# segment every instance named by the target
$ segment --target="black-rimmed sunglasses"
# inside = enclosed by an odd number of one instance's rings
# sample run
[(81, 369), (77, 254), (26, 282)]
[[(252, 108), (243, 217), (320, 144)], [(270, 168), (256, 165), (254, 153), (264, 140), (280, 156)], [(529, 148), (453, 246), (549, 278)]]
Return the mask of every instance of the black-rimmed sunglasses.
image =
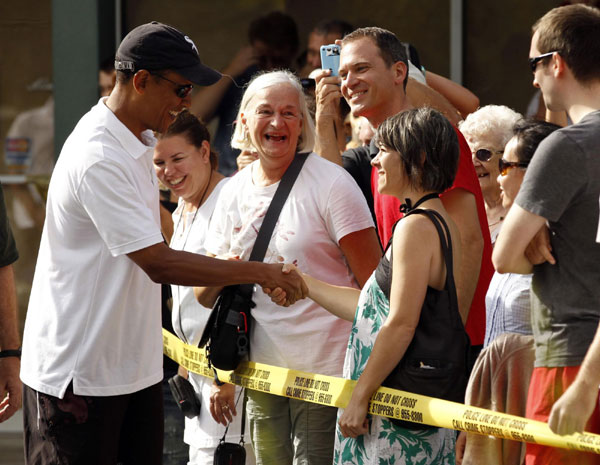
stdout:
[(502, 151), (495, 151), (483, 148), (476, 151), (475, 154), (476, 159), (482, 162), (487, 162), (492, 158), (493, 154), (497, 153), (500, 154), (504, 152)]
[(528, 167), (528, 163), (522, 162), (513, 162), (507, 161), (501, 158), (498, 161), (499, 172), (501, 176), (506, 176), (509, 170), (510, 169), (515, 167), (526, 168)]
[(175, 90), (175, 93), (178, 98), (183, 99), (189, 96), (192, 91), (194, 86), (191, 84), (183, 85), (171, 80), (160, 74), (156, 73), (149, 73), (154, 76), (158, 77), (173, 84), (177, 86)]
[(553, 51), (553, 52), (544, 53), (544, 54), (534, 57), (528, 59), (530, 67), (532, 72), (535, 73), (537, 66), (538, 63), (542, 60), (551, 56), (555, 53), (559, 53), (557, 51)]

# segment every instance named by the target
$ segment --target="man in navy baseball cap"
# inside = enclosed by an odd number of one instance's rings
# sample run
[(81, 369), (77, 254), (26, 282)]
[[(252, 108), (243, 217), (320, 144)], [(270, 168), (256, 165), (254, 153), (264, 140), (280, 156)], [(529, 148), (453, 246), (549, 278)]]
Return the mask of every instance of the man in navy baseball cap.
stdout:
[(158, 465), (162, 462), (163, 424), (161, 311), (159, 283), (199, 286), (219, 286), (242, 283), (256, 283), (266, 288), (283, 287), (292, 302), (306, 296), (307, 290), (298, 274), (283, 275), (280, 265), (258, 262), (218, 260), (169, 248), (160, 233), (158, 183), (152, 161), (155, 132), (164, 132), (177, 113), (190, 105), (193, 85), (210, 85), (220, 78), (219, 73), (203, 65), (192, 41), (176, 29), (157, 22), (138, 26), (125, 37), (116, 54), (117, 81), (113, 90), (81, 118), (62, 148), (49, 187), (46, 218), (27, 315), (22, 354), (23, 408), (26, 463), (97, 464), (133, 464)]
[(155, 21), (137, 27), (130, 32), (124, 39), (117, 50), (115, 62), (115, 69), (125, 71), (137, 71), (144, 69), (149, 71), (164, 70), (168, 69), (176, 72), (196, 85), (206, 86), (216, 83), (221, 77), (220, 73), (202, 64), (196, 46), (190, 38), (173, 27)]
[(117, 72), (116, 86), (105, 105), (139, 138), (144, 130), (149, 129), (158, 132), (164, 132), (176, 113), (190, 106), (192, 90), (195, 84), (204, 86), (213, 84), (221, 78), (221, 74), (202, 63), (198, 54), (198, 49), (190, 38), (173, 27), (157, 22), (152, 22), (135, 27), (123, 40), (115, 55), (115, 68)]

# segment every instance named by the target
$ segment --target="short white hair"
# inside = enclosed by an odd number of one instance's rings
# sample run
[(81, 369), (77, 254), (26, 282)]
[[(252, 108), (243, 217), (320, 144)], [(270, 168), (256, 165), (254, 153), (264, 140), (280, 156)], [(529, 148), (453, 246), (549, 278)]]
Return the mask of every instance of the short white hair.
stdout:
[(468, 115), (466, 119), (459, 124), (459, 129), (466, 138), (478, 139), (484, 137), (495, 139), (503, 148), (513, 135), (513, 127), (518, 120), (522, 119), (522, 115), (506, 106), (500, 105), (487, 105)]
[(247, 114), (250, 103), (256, 94), (263, 89), (276, 85), (289, 85), (297, 91), (302, 121), (301, 133), (298, 142), (297, 150), (301, 152), (312, 152), (315, 142), (315, 126), (309, 111), (305, 96), (300, 82), (296, 76), (290, 72), (285, 70), (279, 70), (259, 74), (252, 79), (244, 93), (236, 119), (236, 123), (231, 142), (231, 146), (238, 149), (251, 151), (256, 149), (252, 143), (249, 133), (245, 130), (241, 121), (241, 113)]

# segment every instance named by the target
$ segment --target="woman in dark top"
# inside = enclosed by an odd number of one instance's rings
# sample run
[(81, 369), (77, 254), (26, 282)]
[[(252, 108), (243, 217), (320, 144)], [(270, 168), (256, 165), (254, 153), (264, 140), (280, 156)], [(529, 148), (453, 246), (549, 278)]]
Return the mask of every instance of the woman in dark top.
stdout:
[[(437, 428), (414, 430), (403, 428), (383, 417), (367, 415), (369, 399), (403, 357), (414, 335), (420, 317), (432, 295), (446, 290), (448, 278), (459, 269), (460, 245), (457, 229), (437, 195), (452, 185), (456, 173), (459, 152), (457, 138), (452, 126), (439, 112), (425, 107), (401, 113), (385, 121), (378, 129), (376, 141), (380, 151), (372, 163), (379, 171), (379, 193), (397, 196), (404, 204), (405, 218), (397, 224), (391, 242), (378, 267), (361, 290), (333, 286), (305, 275), (310, 297), (332, 313), (353, 323), (344, 366), (344, 377), (358, 380), (348, 406), (339, 412), (334, 464), (356, 463), (373, 464), (384, 462), (398, 464), (413, 463), (417, 457), (420, 463), (454, 463), (454, 431)], [(437, 229), (427, 215), (407, 213), (416, 208), (437, 212), (448, 226), (451, 242), (450, 248), (455, 260), (448, 273)], [(283, 296), (278, 289), (270, 295), (275, 302)]]

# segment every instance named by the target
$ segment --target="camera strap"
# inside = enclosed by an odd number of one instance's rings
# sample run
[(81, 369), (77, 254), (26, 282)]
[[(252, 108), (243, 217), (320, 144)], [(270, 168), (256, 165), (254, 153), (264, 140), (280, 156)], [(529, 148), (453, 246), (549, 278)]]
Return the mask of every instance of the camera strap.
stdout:
[[(245, 443), (244, 438), (245, 431), (246, 413), (246, 404), (247, 400), (246, 391), (243, 387), (240, 392), (236, 401), (236, 407), (241, 396), (243, 396), (241, 424), (240, 439), (239, 444), (243, 447)], [(230, 425), (230, 422), (226, 427), (223, 435), (219, 442), (220, 443), (224, 443), (226, 438), (227, 433)]]
[[(275, 226), (278, 220), (280, 213), (309, 153), (297, 153), (280, 180), (279, 185), (267, 210), (249, 258), (249, 261), (261, 261), (263, 260)], [(254, 286), (253, 284), (240, 285), (240, 292), (247, 297), (251, 298)]]

